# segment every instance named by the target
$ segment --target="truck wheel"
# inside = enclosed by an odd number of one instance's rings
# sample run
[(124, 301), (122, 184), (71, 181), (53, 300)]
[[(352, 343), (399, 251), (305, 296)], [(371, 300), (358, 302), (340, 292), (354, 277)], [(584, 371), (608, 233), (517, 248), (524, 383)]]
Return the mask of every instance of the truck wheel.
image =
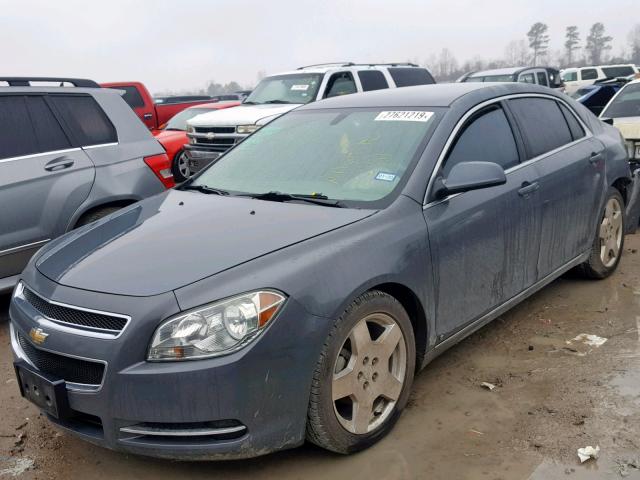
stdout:
[(589, 258), (582, 266), (583, 273), (586, 277), (596, 279), (604, 279), (613, 273), (616, 269), (622, 256), (624, 244), (624, 228), (625, 224), (624, 211), (624, 201), (620, 193), (617, 189), (610, 187), (605, 205), (600, 214), (601, 220), (595, 235)]
[(100, 208), (83, 214), (76, 224), (75, 229), (80, 227), (96, 221), (114, 212), (118, 211), (121, 207), (106, 207)]
[(187, 180), (192, 174), (189, 167), (188, 160), (184, 151), (185, 150), (180, 150), (174, 157), (172, 164), (172, 172), (176, 183), (181, 183)]
[(307, 439), (316, 445), (335, 452), (345, 454), (360, 451), (377, 442), (391, 430), (408, 400), (415, 370), (415, 342), (411, 322), (405, 310), (395, 298), (381, 291), (370, 291), (357, 298), (335, 323), (325, 343), (314, 372), (308, 411)]

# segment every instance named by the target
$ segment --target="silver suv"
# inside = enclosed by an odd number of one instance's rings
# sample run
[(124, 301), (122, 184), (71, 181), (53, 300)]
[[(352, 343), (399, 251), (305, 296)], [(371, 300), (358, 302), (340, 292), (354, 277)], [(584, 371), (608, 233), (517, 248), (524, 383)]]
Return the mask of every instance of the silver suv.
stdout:
[(77, 227), (91, 222), (120, 208), (173, 186), (170, 163), (163, 149), (115, 90), (101, 88), (92, 80), (52, 78), (0, 77), (0, 291), (9, 289), (15, 284), (17, 277), (34, 253), (49, 240)]

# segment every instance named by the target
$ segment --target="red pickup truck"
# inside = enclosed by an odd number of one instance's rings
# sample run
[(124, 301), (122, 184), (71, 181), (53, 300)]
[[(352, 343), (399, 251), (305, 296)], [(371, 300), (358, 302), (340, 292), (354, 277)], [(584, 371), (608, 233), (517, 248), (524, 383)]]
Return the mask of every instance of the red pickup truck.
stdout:
[(197, 105), (211, 102), (211, 98), (174, 103), (167, 103), (155, 104), (151, 95), (143, 83), (137, 82), (112, 82), (100, 84), (105, 88), (111, 88), (124, 91), (123, 99), (127, 102), (143, 122), (147, 125), (150, 130), (154, 130), (161, 129), (174, 115), (187, 108)]

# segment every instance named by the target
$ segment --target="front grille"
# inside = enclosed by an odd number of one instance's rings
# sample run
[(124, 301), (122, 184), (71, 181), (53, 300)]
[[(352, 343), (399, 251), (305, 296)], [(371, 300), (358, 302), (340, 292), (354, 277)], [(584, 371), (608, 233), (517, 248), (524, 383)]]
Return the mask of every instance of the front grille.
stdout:
[(23, 294), (25, 299), (37, 310), (43, 315), (49, 319), (90, 329), (96, 329), (107, 330), (118, 333), (124, 329), (128, 319), (119, 317), (85, 311), (71, 308), (50, 303), (27, 288), (25, 286)]
[(195, 133), (205, 133), (232, 134), (236, 132), (236, 127), (232, 126), (227, 127), (195, 127)]
[(17, 339), (23, 351), (31, 363), (42, 372), (46, 373), (69, 382), (90, 385), (101, 385), (104, 374), (105, 365), (102, 363), (78, 359), (38, 349), (34, 346), (21, 334), (17, 333)]
[(231, 145), (235, 144), (235, 138), (228, 138), (230, 137), (224, 138), (217, 137), (212, 139), (204, 138), (197, 138), (197, 143), (205, 144), (218, 145)]

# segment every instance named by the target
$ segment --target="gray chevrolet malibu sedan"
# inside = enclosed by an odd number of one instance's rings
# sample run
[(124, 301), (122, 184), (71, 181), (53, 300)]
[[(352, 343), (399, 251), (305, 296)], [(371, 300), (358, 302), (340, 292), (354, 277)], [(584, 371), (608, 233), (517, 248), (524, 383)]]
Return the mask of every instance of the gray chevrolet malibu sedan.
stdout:
[[(638, 225), (636, 208), (628, 202), (636, 189), (620, 134), (566, 96), (533, 85), (466, 83), (397, 89), (336, 98), (299, 108), (262, 128), (182, 187), (158, 195), (52, 241), (31, 260), (14, 292), (10, 310), (15, 365), (22, 395), (39, 406), (52, 422), (92, 443), (139, 454), (176, 458), (241, 458), (297, 446), (307, 440), (335, 452), (351, 453), (368, 447), (389, 433), (407, 402), (415, 374), (437, 355), (567, 271), (578, 266), (587, 277), (604, 278), (615, 270), (623, 251), (624, 232)], [(166, 244), (182, 246), (167, 254)]]

